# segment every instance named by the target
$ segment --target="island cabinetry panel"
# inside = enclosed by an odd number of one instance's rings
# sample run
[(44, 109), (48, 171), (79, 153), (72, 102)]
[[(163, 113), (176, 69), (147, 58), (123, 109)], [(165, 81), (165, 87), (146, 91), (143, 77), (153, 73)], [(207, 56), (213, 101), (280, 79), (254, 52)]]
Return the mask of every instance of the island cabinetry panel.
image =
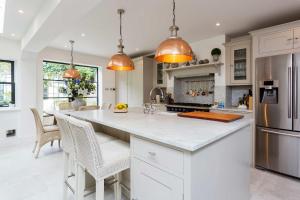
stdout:
[(131, 140), (132, 153), (138, 157), (153, 165), (160, 167), (168, 171), (170, 171), (176, 174), (183, 174), (184, 155), (183, 152), (170, 148), (150, 142), (136, 137), (132, 137)]
[(142, 139), (132, 136), (131, 137), (131, 152), (132, 156), (131, 163), (131, 200), (183, 200), (184, 198), (183, 192), (184, 188), (183, 172), (184, 166), (184, 154), (183, 152)]
[(131, 198), (133, 200), (183, 200), (183, 180), (178, 178), (163, 171), (155, 167), (154, 167), (147, 163), (138, 159), (139, 158), (133, 158), (132, 161), (131, 171), (133, 177), (132, 179), (131, 193), (132, 191)]

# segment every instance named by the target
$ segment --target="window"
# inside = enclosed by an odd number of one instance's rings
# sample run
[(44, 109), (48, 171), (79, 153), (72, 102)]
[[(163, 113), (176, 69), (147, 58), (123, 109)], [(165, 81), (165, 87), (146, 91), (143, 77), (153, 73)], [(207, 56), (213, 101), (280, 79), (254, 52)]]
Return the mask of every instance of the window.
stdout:
[(0, 60), (0, 107), (8, 107), (10, 103), (13, 104), (15, 103), (15, 92), (14, 73), (14, 62), (12, 61), (8, 61)]
[[(61, 88), (66, 87), (66, 79), (63, 79), (63, 75), (64, 71), (70, 67), (70, 65), (66, 63), (61, 63), (50, 61), (43, 61), (43, 88), (44, 110), (49, 110), (58, 109), (58, 105), (63, 102), (67, 102), (70, 101), (69, 96), (63, 92), (62, 92)], [(75, 68), (78, 69), (81, 75), (86, 75), (94, 84), (96, 89), (94, 93), (83, 97), (87, 103), (87, 105), (98, 105), (98, 67), (85, 66), (79, 65), (75, 65)]]

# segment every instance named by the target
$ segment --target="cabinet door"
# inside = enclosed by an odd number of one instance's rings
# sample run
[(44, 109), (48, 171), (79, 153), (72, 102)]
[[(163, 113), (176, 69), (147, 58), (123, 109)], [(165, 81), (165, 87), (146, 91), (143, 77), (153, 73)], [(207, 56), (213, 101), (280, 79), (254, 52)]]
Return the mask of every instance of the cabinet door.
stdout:
[(136, 200), (183, 200), (183, 181), (176, 177), (158, 169), (136, 158), (132, 159), (131, 173), (132, 177), (131, 178), (132, 185), (131, 186), (132, 196), (131, 194), (131, 199)]
[(122, 102), (123, 103), (129, 103), (127, 102), (128, 98), (127, 92), (128, 78), (128, 72), (124, 71), (117, 71), (116, 74), (116, 103)]
[(295, 28), (294, 31), (294, 49), (299, 49), (300, 47), (300, 26), (299, 28)]
[(135, 68), (133, 71), (129, 71), (128, 74), (128, 105), (131, 107), (138, 106), (142, 106), (143, 104), (143, 62), (139, 60), (139, 61), (134, 62), (135, 66)]
[(250, 61), (251, 63), (250, 56), (250, 44), (244, 44), (240, 45), (236, 45), (231, 47), (231, 84), (251, 84), (251, 73), (250, 66), (251, 68)]
[(270, 54), (275, 53), (286, 50), (292, 50), (293, 46), (293, 30), (291, 29), (288, 30), (264, 35), (259, 38), (259, 50), (260, 54)]
[(161, 87), (166, 87), (166, 81), (167, 83), (166, 76), (166, 72), (164, 72), (164, 65), (165, 64), (161, 63), (154, 62), (154, 77), (153, 75), (154, 79), (154, 86)]

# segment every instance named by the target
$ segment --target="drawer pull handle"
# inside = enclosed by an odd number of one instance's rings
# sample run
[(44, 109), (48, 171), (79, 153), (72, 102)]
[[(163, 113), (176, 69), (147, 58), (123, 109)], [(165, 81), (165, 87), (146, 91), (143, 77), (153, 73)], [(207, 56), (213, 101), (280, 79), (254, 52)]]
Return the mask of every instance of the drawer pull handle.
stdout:
[(148, 152), (150, 156), (156, 156), (156, 153), (154, 152)]

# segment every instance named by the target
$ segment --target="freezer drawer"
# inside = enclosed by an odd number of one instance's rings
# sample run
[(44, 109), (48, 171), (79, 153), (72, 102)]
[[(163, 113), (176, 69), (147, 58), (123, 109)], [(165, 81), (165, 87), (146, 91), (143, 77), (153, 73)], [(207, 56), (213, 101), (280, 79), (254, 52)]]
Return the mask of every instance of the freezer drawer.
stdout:
[(260, 127), (257, 127), (256, 132), (256, 159), (255, 157), (256, 166), (261, 167), (275, 171), (285, 174), (297, 177), (300, 177), (300, 134), (296, 132), (284, 131), (276, 129), (268, 129)]

